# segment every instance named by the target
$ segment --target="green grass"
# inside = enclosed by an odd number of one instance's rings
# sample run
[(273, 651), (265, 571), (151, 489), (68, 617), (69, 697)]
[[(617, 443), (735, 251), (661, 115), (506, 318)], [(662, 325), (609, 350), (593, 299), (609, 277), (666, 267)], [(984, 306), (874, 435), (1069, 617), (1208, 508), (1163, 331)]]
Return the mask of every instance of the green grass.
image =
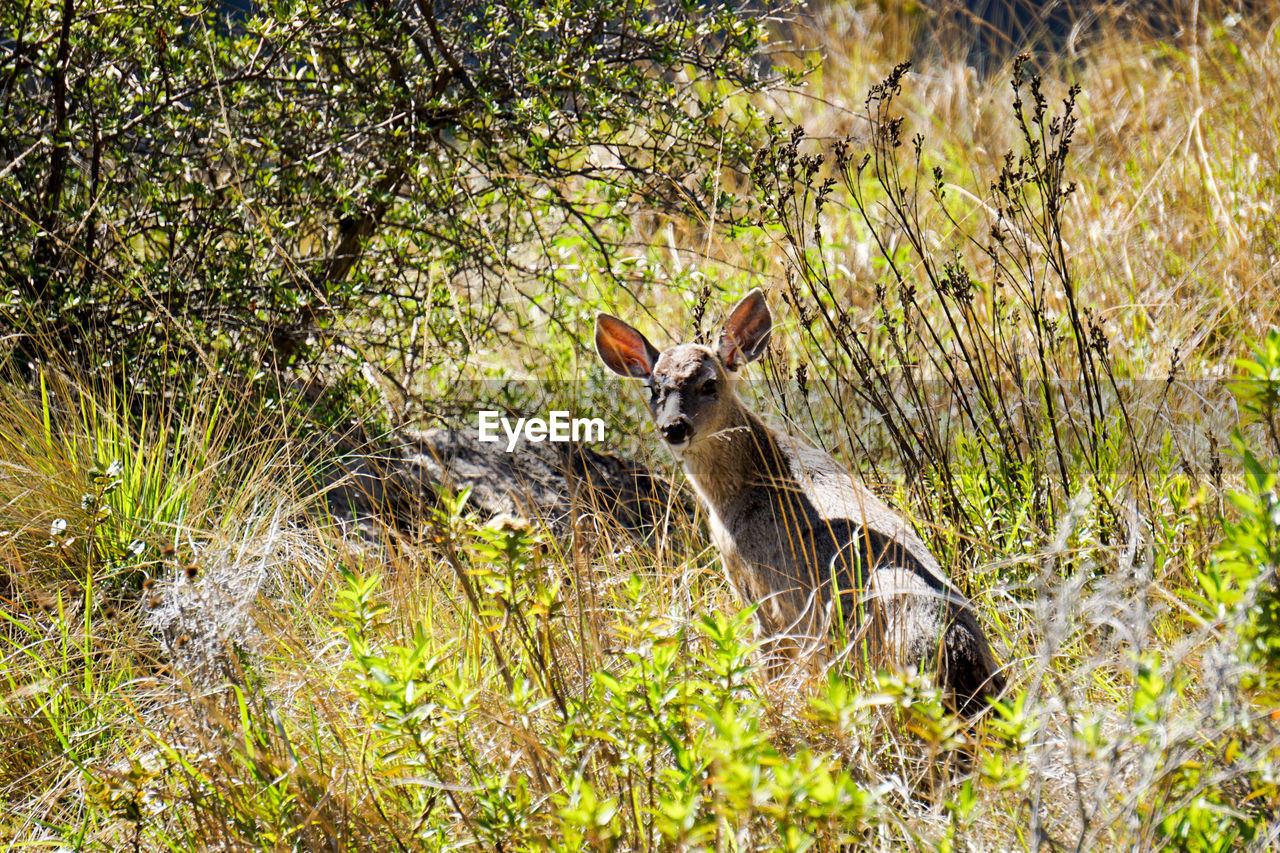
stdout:
[[(910, 674), (798, 672), (770, 680), (756, 663), (750, 613), (732, 596), (701, 527), (680, 521), (649, 544), (585, 522), (564, 538), (511, 519), (483, 519), (462, 494), (423, 508), (413, 534), (357, 545), (325, 518), (303, 419), (196, 392), (167, 407), (87, 377), (48, 370), (0, 384), (0, 837), (19, 849), (449, 850), (884, 849), (1276, 849), (1280, 802), (1277, 459), (1276, 408), (1280, 395), (1275, 198), (1280, 52), (1277, 32), (1205, 24), (1198, 44), (1173, 48), (1113, 33), (1041, 80), (1051, 108), (1077, 83), (1079, 125), (1064, 167), (1075, 188), (1036, 251), (1067, 246), (1065, 275), (1036, 260), (1012, 267), (1008, 288), (1042, 286), (1040, 323), (1015, 299), (998, 306), (987, 240), (1004, 150), (1025, 151), (1005, 74), (983, 82), (941, 59), (905, 77), (892, 109), (904, 117), (901, 168), (915, 182), (911, 135), (921, 132), (919, 249), (887, 228), (893, 188), (865, 181), (863, 216), (851, 191), (837, 190), (820, 214), (794, 207), (790, 226), (767, 224), (728, 240), (693, 223), (637, 223), (634, 300), (599, 271), (565, 269), (565, 297), (583, 331), (576, 341), (557, 326), (515, 349), (479, 352), (477, 372), (579, 379), (542, 392), (613, 419), (622, 448), (681, 478), (647, 438), (639, 395), (606, 381), (587, 350), (590, 311), (601, 307), (679, 335), (697, 313), (712, 330), (718, 305), (770, 275), (781, 324), (756, 397), (770, 418), (818, 437), (912, 518), (979, 611), (1012, 683), (1004, 702), (974, 728), (951, 718), (926, 680)], [(770, 108), (806, 129), (797, 154), (828, 153), (832, 137), (865, 130), (864, 95), (900, 57), (906, 35), (889, 26), (827, 44), (822, 69), (805, 95), (779, 96)], [(932, 405), (887, 417), (867, 406), (851, 343), (862, 343), (882, 367), (916, 366)], [(1034, 380), (1073, 381), (1083, 352), (1124, 405), (1087, 415), (1072, 385), (1013, 384), (1014, 358), (1050, 341), (1042, 362), (1016, 362)], [(928, 275), (959, 264), (979, 297), (955, 325), (959, 302)], [(966, 423), (959, 391), (1007, 389), (1006, 401)], [(1106, 347), (1071, 341), (1071, 301), (1106, 334)], [(934, 165), (945, 168), (942, 203), (927, 193)], [(846, 325), (815, 320), (822, 308), (848, 312)], [(903, 372), (869, 375), (891, 391)], [(441, 377), (403, 377), (418, 392)], [(853, 24), (828, 11), (828, 33)], [(949, 386), (948, 363), (968, 372)]]

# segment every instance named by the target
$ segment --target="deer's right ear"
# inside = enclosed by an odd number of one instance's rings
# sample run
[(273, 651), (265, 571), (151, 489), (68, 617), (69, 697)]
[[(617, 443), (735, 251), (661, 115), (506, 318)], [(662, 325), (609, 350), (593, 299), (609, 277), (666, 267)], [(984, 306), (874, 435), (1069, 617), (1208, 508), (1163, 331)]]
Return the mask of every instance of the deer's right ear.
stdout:
[(719, 346), (719, 355), (727, 370), (739, 371), (745, 364), (755, 360), (764, 354), (770, 338), (772, 319), (766, 300), (761, 290), (757, 288), (752, 290), (732, 311), (724, 329)]
[(600, 313), (596, 318), (595, 341), (596, 350), (602, 360), (613, 372), (626, 377), (648, 379), (660, 354), (642, 334), (624, 322), (608, 314)]

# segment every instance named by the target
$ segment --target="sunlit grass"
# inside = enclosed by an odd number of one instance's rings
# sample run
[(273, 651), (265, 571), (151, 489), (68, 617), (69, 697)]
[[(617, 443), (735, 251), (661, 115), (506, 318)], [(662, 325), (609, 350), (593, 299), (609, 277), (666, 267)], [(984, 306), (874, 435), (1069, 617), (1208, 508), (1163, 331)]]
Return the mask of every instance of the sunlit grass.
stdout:
[[(479, 515), (464, 496), (446, 494), (378, 542), (354, 542), (326, 515), (313, 452), (274, 420), (220, 397), (169, 409), (88, 377), (43, 369), (0, 385), (0, 832), (15, 844), (57, 849), (840, 849), (1040, 849), (1046, 841), (1075, 849), (1218, 849), (1276, 842), (1275, 480), (1266, 389), (1280, 379), (1274, 339), (1253, 357), (1255, 386), (1174, 406), (1160, 394), (1185, 377), (1226, 377), (1276, 321), (1280, 46), (1276, 31), (1205, 21), (1193, 41), (1168, 46), (1113, 32), (1042, 74), (1050, 103), (1081, 86), (1063, 230), (1080, 302), (1099, 316), (1119, 378), (1152, 380), (1130, 422), (1110, 411), (1092, 477), (1074, 455), (1063, 486), (1043, 484), (1044, 458), (989, 478), (990, 447), (959, 429), (945, 448), (954, 502), (925, 474), (905, 471), (886, 440), (866, 459), (835, 428), (831, 408), (801, 414), (793, 367), (806, 364), (811, 382), (831, 373), (797, 314), (784, 308), (772, 385), (758, 394), (771, 415), (821, 435), (913, 519), (977, 608), (1011, 680), (1007, 704), (971, 729), (947, 715), (926, 681), (903, 675), (796, 673), (769, 681), (755, 659), (750, 617), (730, 592), (700, 528), (678, 521), (647, 543), (585, 519), (567, 536)], [(777, 229), (757, 228), (731, 243), (692, 224), (638, 223), (639, 301), (594, 278), (584, 284), (583, 339), (531, 351), (553, 360), (547, 371), (579, 378), (596, 370), (585, 347), (588, 307), (647, 310), (676, 337), (692, 318), (687, 296), (705, 297), (703, 329), (712, 329), (721, 293), (786, 278), (789, 260)], [(1018, 148), (1007, 73), (982, 79), (959, 64), (926, 59), (903, 82), (904, 136), (922, 133), (925, 167), (942, 166), (959, 226), (930, 222), (941, 248), (983, 237), (1004, 151)], [(771, 109), (821, 144), (866, 130), (865, 95), (905, 54), (914, 23), (885, 25), (831, 11), (818, 19), (824, 61), (805, 92), (776, 98)], [(849, 204), (831, 204), (822, 222), (837, 295), (871, 331), (885, 260)], [(624, 449), (673, 470), (642, 431), (640, 397), (588, 381), (566, 386), (635, 431)], [(524, 373), (538, 366), (529, 353), (485, 352), (483, 363)], [(1254, 413), (1236, 450), (1226, 437), (1241, 410)], [(1144, 454), (1141, 485), (1130, 458), (1135, 421)], [(1021, 437), (1048, 442), (1045, 419)], [(902, 246), (890, 256), (918, 265)]]

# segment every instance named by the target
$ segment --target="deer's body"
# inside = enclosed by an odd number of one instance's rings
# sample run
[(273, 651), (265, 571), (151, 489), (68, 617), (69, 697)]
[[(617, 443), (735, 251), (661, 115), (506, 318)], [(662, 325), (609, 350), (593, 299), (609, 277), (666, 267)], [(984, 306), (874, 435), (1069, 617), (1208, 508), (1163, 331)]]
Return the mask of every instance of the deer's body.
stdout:
[(606, 364), (619, 373), (648, 379), (653, 395), (651, 413), (708, 512), (711, 533), (730, 580), (741, 598), (757, 605), (757, 620), (774, 653), (796, 656), (818, 646), (834, 627), (840, 641), (865, 641), (868, 652), (883, 662), (936, 670), (952, 704), (966, 714), (978, 710), (1003, 684), (970, 603), (951, 585), (935, 559), (909, 525), (824, 452), (768, 426), (739, 400), (734, 389), (737, 369), (763, 352), (772, 322), (762, 296), (756, 290), (732, 313), (718, 352), (698, 345), (681, 344), (659, 353), (638, 332), (606, 314), (598, 318), (597, 347)]

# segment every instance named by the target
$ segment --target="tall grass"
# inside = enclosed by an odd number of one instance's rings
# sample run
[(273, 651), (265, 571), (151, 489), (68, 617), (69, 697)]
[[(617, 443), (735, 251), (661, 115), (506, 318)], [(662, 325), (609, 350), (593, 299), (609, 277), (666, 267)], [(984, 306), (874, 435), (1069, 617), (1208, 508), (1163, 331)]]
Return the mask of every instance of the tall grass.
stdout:
[[(325, 514), (312, 440), (295, 440), (293, 416), (266, 418), (243, 400), (200, 392), (173, 406), (51, 368), (6, 377), (0, 391), (0, 836), (25, 849), (623, 849), (1276, 849), (1280, 827), (1276, 573), (1280, 558), (1276, 479), (1280, 336), (1265, 331), (1275, 320), (1276, 31), (1202, 21), (1184, 43), (1155, 44), (1115, 31), (1078, 59), (985, 82), (942, 60), (894, 71), (902, 46), (882, 35), (833, 43), (808, 98), (776, 104), (780, 130), (760, 158), (761, 227), (730, 245), (687, 223), (664, 225), (641, 250), (648, 275), (636, 297), (662, 319), (711, 330), (713, 282), (741, 291), (767, 271), (786, 305), (761, 404), (822, 440), (909, 513), (978, 606), (1012, 682), (1002, 705), (971, 729), (947, 714), (926, 679), (884, 672), (857, 683), (813, 674), (768, 681), (756, 666), (750, 616), (731, 595), (701, 529), (679, 520), (645, 543), (585, 515), (561, 538), (517, 519), (481, 517), (464, 494), (448, 494), (374, 543), (350, 540)], [(581, 401), (626, 408), (613, 387), (580, 383)], [(626, 307), (622, 292), (595, 282), (600, 299)], [(1185, 380), (1241, 376), (1232, 389)], [(566, 355), (550, 368), (591, 375)]]
[[(676, 531), (664, 557), (620, 534), (558, 542), (520, 520), (476, 516), (464, 495), (448, 496), (420, 519), (421, 536), (386, 550), (347, 542), (298, 500), (264, 500), (292, 480), (286, 444), (268, 444), (258, 459), (231, 461), (213, 439), (183, 453), (135, 413), (129, 435), (170, 447), (169, 467), (204, 483), (180, 499), (181, 513), (157, 540), (184, 542), (191, 552), (171, 555), (163, 544), (125, 553), (135, 563), (102, 576), (97, 552), (49, 542), (42, 515), (25, 521), (8, 480), (6, 576), (17, 585), (46, 570), (52, 599), (18, 593), (4, 619), (4, 790), (6, 833), (24, 845), (101, 849), (444, 849), (460, 843), (485, 849), (798, 849), (1036, 846), (1035, 836), (1071, 846), (1218, 849), (1246, 840), (1263, 845), (1275, 806), (1276, 562), (1275, 474), (1239, 439), (1247, 475), (1236, 517), (1217, 546), (1217, 513), (1189, 489), (1171, 492), (1162, 529), (1127, 554), (1098, 544), (1084, 500), (1068, 509), (1048, 550), (1021, 558), (1033, 580), (989, 586), (983, 615), (1002, 632), (1015, 686), (1004, 705), (975, 730), (962, 727), (924, 682), (884, 673), (855, 686), (842, 678), (766, 682), (756, 667), (749, 613), (732, 603), (697, 530)], [(1241, 395), (1260, 419), (1273, 423), (1280, 382), (1280, 336), (1255, 352)], [(5, 412), (43, 432), (48, 396), (10, 389)], [(73, 481), (93, 465), (88, 455), (51, 472)], [(78, 386), (81, 414), (112, 395)], [(58, 434), (84, 441), (80, 417), (63, 422)], [(27, 467), (56, 458), (42, 444)], [(157, 520), (132, 517), (144, 539)], [(136, 570), (147, 575), (138, 587), (123, 583)]]

